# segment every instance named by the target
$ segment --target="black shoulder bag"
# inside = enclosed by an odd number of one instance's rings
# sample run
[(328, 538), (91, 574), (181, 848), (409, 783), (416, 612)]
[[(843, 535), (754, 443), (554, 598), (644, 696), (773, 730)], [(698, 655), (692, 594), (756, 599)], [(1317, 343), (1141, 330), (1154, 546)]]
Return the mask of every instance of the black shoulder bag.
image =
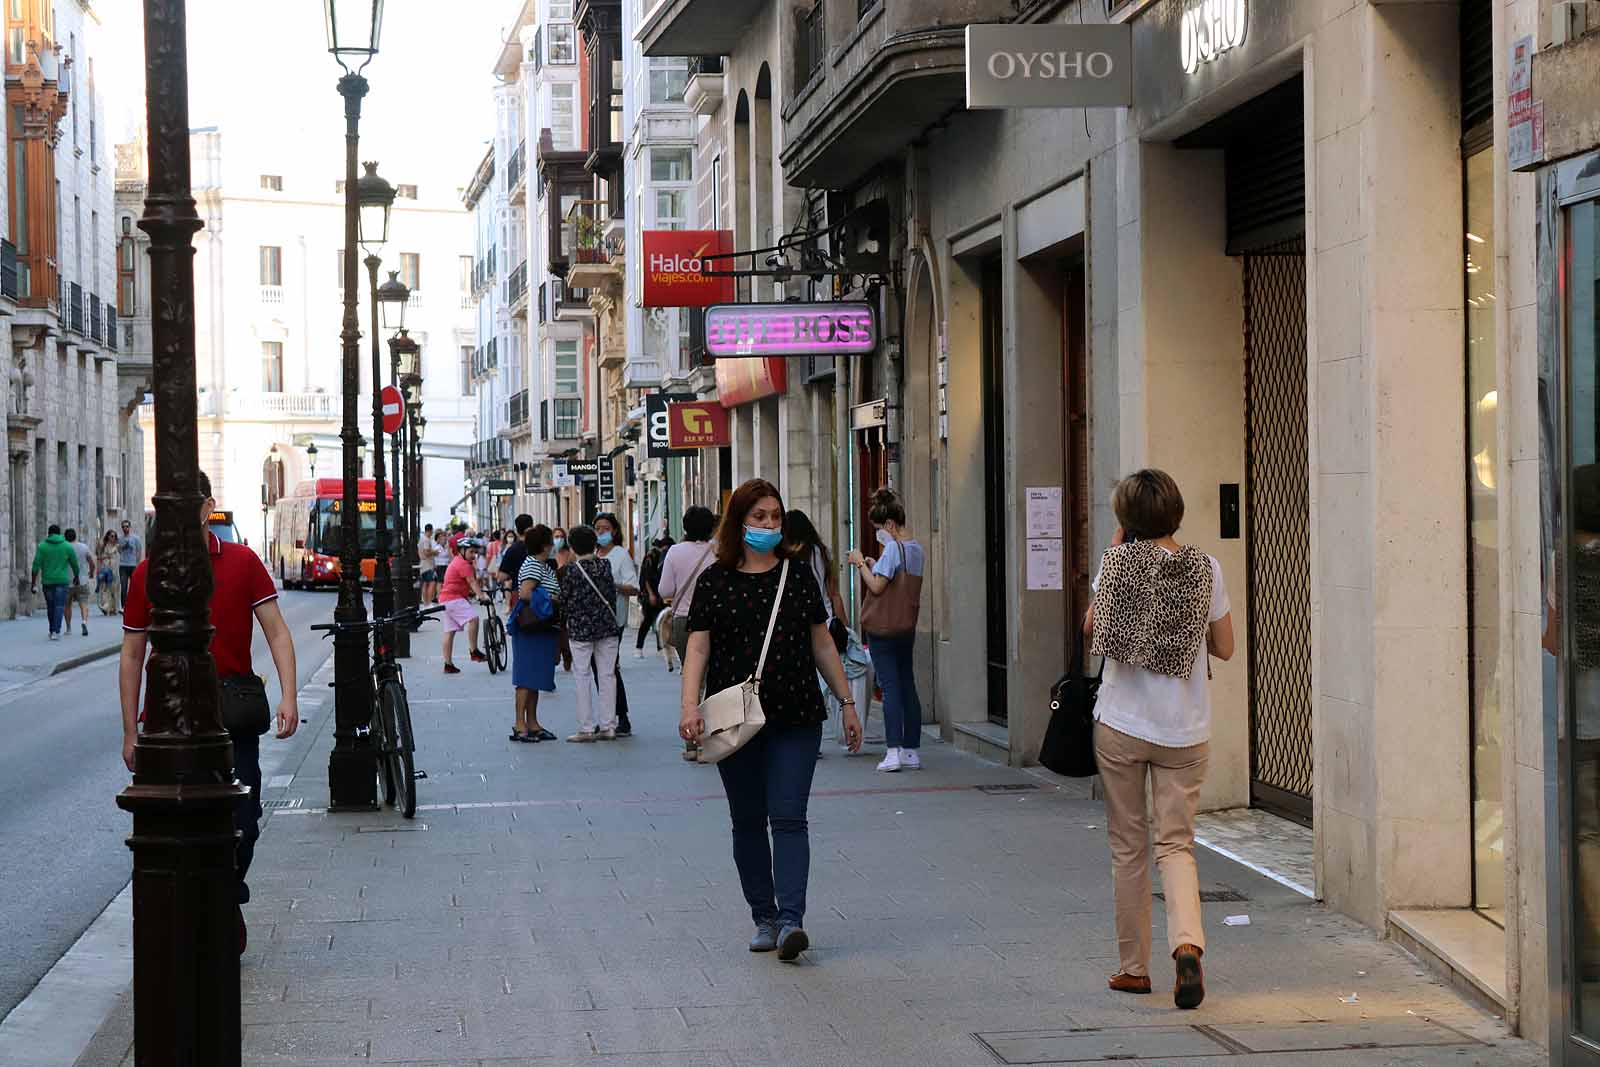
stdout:
[(1051, 687), (1050, 700), (1051, 716), (1039, 755), (1040, 764), (1053, 772), (1070, 777), (1089, 777), (1098, 773), (1093, 741), (1094, 709), (1104, 670), (1103, 659), (1100, 672), (1091, 677), (1083, 673), (1084, 643), (1081, 636), (1076, 645), (1074, 661), (1070, 669)]
[(264, 680), (253, 674), (230, 676), (219, 679), (221, 717), (224, 728), (231, 734), (252, 735), (265, 734), (271, 727), (271, 713)]

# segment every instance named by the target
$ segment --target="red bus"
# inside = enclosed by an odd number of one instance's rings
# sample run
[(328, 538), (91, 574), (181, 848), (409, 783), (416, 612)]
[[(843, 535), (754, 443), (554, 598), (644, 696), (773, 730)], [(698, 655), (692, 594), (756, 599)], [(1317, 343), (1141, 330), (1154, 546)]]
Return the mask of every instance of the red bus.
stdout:
[[(341, 479), (319, 479), (300, 483), (292, 492), (279, 500), (274, 509), (269, 560), (286, 590), (336, 585), (341, 575), (339, 560), (342, 527), (343, 483)], [(370, 583), (373, 579), (377, 546), (376, 510), (377, 504), (375, 479), (360, 479), (357, 484), (362, 582)], [(386, 482), (387, 524), (393, 537), (393, 485)]]

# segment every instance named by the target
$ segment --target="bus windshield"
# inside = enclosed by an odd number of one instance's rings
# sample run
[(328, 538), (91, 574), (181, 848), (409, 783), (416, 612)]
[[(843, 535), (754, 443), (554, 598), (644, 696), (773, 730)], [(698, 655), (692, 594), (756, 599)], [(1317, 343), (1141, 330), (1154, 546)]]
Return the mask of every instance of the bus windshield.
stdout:
[[(316, 535), (315, 550), (326, 555), (338, 555), (341, 544), (342, 534), (341, 513), (333, 508), (330, 502), (321, 502), (317, 508)], [(376, 513), (362, 510), (359, 514), (359, 536), (360, 554), (364, 557), (375, 557), (377, 549)]]

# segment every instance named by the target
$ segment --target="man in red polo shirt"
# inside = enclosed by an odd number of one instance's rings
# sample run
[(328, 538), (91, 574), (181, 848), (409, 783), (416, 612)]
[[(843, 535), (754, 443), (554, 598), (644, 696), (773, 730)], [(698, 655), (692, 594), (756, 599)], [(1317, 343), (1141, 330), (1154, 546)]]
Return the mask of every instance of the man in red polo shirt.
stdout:
[[(244, 545), (222, 541), (207, 530), (213, 578), (209, 618), (214, 631), (210, 648), (220, 679), (253, 675), (251, 647), (254, 621), (260, 623), (278, 674), (281, 696), (277, 711), (276, 738), (289, 738), (298, 728), (295, 651), (292, 636), (277, 602), (278, 592), (270, 575), (254, 552)], [(124, 733), (123, 759), (132, 772), (151, 610), (147, 592), (148, 560), (139, 563), (130, 579), (124, 610), (124, 634), (120, 664), (120, 697)], [(236, 779), (251, 792), (235, 811), (235, 824), (241, 834), (236, 849), (239, 903), (249, 902), (249, 890), (245, 880), (259, 834), (261, 807), (260, 739), (255, 733), (231, 731)], [(201, 521), (215, 509), (208, 477), (201, 471), (198, 485), (207, 498), (200, 509)], [(240, 952), (245, 950), (245, 928), (241, 906), (239, 914)]]

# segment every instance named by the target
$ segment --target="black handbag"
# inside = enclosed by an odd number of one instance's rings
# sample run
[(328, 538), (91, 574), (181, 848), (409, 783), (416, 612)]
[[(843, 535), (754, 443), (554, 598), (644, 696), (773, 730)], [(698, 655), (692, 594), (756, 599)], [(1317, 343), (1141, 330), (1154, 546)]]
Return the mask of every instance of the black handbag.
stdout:
[(249, 674), (219, 678), (221, 719), (223, 726), (230, 734), (251, 735), (264, 735), (271, 727), (271, 714), (264, 680), (257, 675)]
[(1098, 773), (1093, 741), (1094, 709), (1104, 670), (1103, 659), (1100, 672), (1090, 678), (1083, 671), (1083, 641), (1079, 640), (1071, 668), (1051, 687), (1050, 700), (1051, 715), (1039, 756), (1040, 764), (1053, 772), (1070, 777), (1089, 777)]

